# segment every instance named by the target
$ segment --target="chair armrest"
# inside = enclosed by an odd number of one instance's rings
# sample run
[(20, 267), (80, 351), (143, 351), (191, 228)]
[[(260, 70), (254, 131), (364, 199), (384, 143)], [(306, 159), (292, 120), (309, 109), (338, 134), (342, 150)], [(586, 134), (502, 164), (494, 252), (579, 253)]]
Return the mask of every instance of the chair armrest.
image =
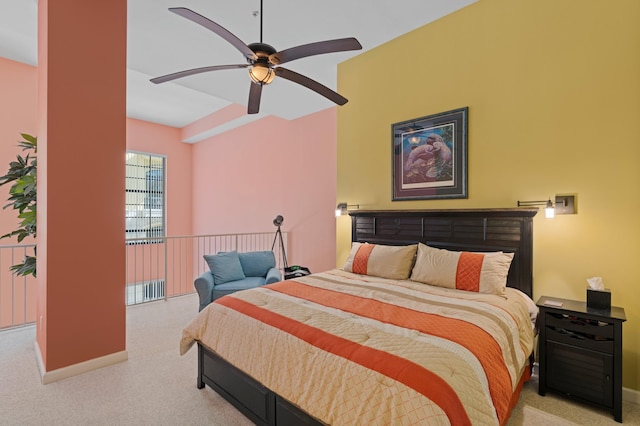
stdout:
[(205, 307), (212, 302), (212, 291), (214, 287), (214, 279), (213, 274), (209, 271), (204, 271), (194, 282), (194, 286), (199, 296), (199, 312)]
[(265, 281), (265, 285), (281, 281), (281, 274), (280, 270), (274, 267), (268, 270)]

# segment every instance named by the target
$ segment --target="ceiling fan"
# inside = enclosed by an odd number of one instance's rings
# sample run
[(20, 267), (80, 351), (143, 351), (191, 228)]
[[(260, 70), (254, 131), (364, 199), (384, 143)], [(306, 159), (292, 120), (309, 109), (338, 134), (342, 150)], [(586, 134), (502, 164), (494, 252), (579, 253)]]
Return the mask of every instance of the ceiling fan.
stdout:
[(150, 81), (157, 84), (201, 73), (220, 70), (240, 68), (248, 68), (251, 80), (248, 104), (248, 114), (255, 114), (259, 112), (262, 87), (272, 82), (276, 76), (281, 77), (310, 89), (339, 105), (344, 105), (348, 100), (341, 95), (316, 81), (279, 65), (302, 58), (321, 54), (362, 49), (361, 45), (356, 38), (345, 38), (324, 41), (301, 45), (280, 51), (262, 41), (262, 0), (260, 6), (260, 42), (247, 44), (218, 24), (199, 14), (187, 8), (181, 7), (169, 8), (170, 11), (194, 22), (214, 32), (232, 45), (243, 54), (247, 62), (244, 64), (218, 65), (196, 68), (173, 73), (151, 79)]

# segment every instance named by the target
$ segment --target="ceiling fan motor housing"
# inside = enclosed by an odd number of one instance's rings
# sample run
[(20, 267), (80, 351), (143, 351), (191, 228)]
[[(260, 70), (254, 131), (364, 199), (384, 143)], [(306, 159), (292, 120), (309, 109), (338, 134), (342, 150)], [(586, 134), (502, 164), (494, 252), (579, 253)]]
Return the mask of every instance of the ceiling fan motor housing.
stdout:
[[(247, 46), (255, 53), (259, 56), (265, 56), (267, 57), (272, 54), (277, 52), (275, 48), (268, 44), (264, 43), (256, 42), (257, 43), (252, 43)], [(260, 54), (262, 53), (263, 55)]]
[(247, 46), (256, 54), (257, 59), (249, 61), (252, 65), (249, 71), (250, 78), (254, 83), (262, 85), (270, 84), (275, 77), (275, 73), (269, 60), (269, 55), (276, 53), (276, 49), (269, 45), (264, 43), (252, 43)]

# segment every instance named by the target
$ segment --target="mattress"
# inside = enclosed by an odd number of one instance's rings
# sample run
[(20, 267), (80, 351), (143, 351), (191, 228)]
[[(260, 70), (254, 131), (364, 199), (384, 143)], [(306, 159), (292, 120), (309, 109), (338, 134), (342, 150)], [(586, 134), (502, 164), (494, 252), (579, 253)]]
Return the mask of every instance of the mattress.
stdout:
[(517, 290), (508, 288), (504, 296), (484, 294), (436, 287), (407, 280), (393, 280), (355, 274), (336, 269), (225, 296), (209, 305), (184, 328), (180, 348), (182, 355), (198, 341), (264, 385), (323, 422), (336, 425), (443, 424), (467, 424), (500, 425), (506, 422), (521, 380), (528, 371), (528, 358), (533, 348), (534, 335), (531, 323), (533, 302)]

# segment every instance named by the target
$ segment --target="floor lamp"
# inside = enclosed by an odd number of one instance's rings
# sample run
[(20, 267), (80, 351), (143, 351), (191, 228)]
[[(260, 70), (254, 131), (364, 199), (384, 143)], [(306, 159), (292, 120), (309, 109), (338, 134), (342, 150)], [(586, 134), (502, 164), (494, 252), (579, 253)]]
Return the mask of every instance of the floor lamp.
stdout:
[(279, 241), (280, 252), (283, 268), (287, 268), (288, 264), (284, 245), (282, 236), (281, 227), (284, 219), (282, 215), (278, 215), (273, 221), (273, 223), (277, 228), (274, 238), (271, 251), (273, 251), (277, 242)]

